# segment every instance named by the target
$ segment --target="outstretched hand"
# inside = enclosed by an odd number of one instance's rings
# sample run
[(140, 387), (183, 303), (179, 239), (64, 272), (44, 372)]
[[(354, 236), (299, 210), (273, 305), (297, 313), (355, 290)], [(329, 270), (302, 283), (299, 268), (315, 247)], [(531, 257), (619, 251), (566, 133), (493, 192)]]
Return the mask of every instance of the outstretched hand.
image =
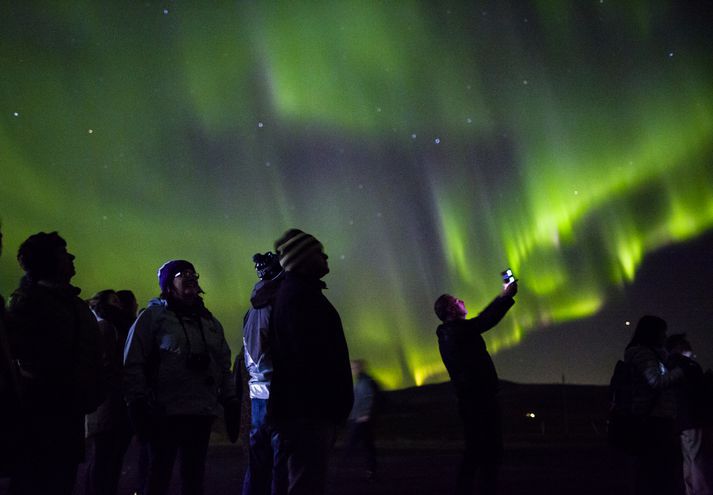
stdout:
[(507, 284), (504, 284), (503, 289), (501, 293), (501, 296), (506, 297), (513, 297), (517, 294), (518, 290), (518, 286), (517, 281), (514, 281)]

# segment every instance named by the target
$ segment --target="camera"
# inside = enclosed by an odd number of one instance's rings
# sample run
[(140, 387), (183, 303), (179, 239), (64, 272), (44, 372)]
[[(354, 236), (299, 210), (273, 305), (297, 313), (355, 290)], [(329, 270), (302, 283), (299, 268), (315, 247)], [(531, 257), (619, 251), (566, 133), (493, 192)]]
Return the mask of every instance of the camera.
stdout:
[(501, 272), (503, 283), (508, 284), (516, 281), (515, 277), (511, 269), (509, 268)]
[(210, 359), (210, 355), (206, 352), (201, 353), (189, 353), (187, 357), (186, 367), (190, 370), (197, 371), (201, 371), (209, 369)]
[(258, 277), (262, 280), (268, 280), (272, 279), (279, 274), (282, 269), (279, 262), (279, 256), (276, 254), (269, 251), (263, 254), (258, 253), (253, 256), (253, 260)]

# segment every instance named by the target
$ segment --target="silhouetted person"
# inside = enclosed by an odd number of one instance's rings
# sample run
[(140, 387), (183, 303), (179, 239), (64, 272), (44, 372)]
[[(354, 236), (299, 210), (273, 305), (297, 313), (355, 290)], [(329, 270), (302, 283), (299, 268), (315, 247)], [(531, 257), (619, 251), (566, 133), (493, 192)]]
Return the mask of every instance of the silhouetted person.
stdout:
[[(139, 440), (136, 435), (135, 443), (138, 449), (138, 454), (136, 463), (137, 467), (137, 474), (133, 491), (134, 495), (143, 495), (147, 486), (150, 458), (148, 442)], [(127, 335), (130, 328), (135, 321), (139, 312), (139, 306), (135, 295), (132, 290), (125, 289), (116, 291), (116, 293), (123, 311), (124, 317), (128, 323), (127, 330)]]
[(65, 241), (56, 232), (46, 233), (41, 232), (30, 237), (23, 242), (18, 251), (18, 260), (25, 273), (18, 288), (13, 294), (8, 311), (8, 326), (11, 346), (22, 376), (22, 420), (23, 442), (18, 457), (18, 467), (11, 481), (10, 491), (14, 494), (68, 494), (72, 492), (78, 466), (84, 455), (84, 415), (94, 411), (103, 400), (103, 370), (101, 366), (101, 352), (100, 335), (96, 319), (85, 302), (77, 296), (81, 290), (69, 284), (75, 273), (74, 256), (67, 252)]
[(466, 319), (467, 313), (464, 301), (447, 294), (441, 295), (436, 301), (434, 307), (436, 315), (443, 322), (437, 329), (440, 353), (456, 392), (459, 410), (464, 426), (465, 449), (457, 480), (457, 494), (472, 494), (473, 486), (477, 484), (478, 494), (492, 494), (497, 492), (497, 477), (503, 454), (503, 446), (500, 408), (497, 397), (499, 383), (496, 371), (481, 334), (492, 328), (500, 321), (515, 302), (513, 298), (517, 292), (517, 282), (512, 282), (504, 285), (503, 290), (476, 318)]
[(373, 479), (377, 470), (376, 453), (373, 436), (373, 421), (379, 392), (379, 388), (375, 381), (366, 371), (365, 361), (360, 359), (351, 361), (351, 367), (354, 384), (354, 403), (348, 419), (348, 450), (351, 455), (356, 448), (363, 448), (366, 458), (366, 471), (368, 479)]
[(103, 343), (103, 366), (107, 370), (108, 386), (105, 400), (96, 411), (86, 417), (86, 428), (90, 446), (88, 460), (86, 494), (91, 495), (114, 495), (117, 490), (124, 458), (133, 434), (123, 396), (122, 376), (123, 360), (123, 351), (128, 332), (128, 319), (114, 290), (103, 290), (94, 295), (88, 302), (98, 321)]
[(676, 407), (675, 395), (673, 386), (684, 377), (681, 368), (666, 368), (667, 354), (664, 345), (666, 339), (667, 323), (657, 316), (645, 315), (638, 322), (632, 338), (626, 348), (624, 362), (630, 364), (632, 369), (632, 414), (641, 418), (641, 443), (640, 453), (636, 455), (635, 492), (642, 495), (668, 495), (680, 493), (681, 473), (681, 458), (679, 441), (675, 431), (674, 422)]
[(138, 303), (136, 297), (132, 291), (127, 289), (117, 290), (116, 293), (121, 307), (126, 313), (127, 317), (135, 319), (138, 313)]
[(244, 364), (249, 376), (248, 381), (249, 394), (251, 402), (251, 424), (249, 444), (249, 464), (243, 484), (243, 495), (287, 494), (287, 470), (286, 461), (280, 457), (279, 440), (278, 432), (266, 420), (268, 402), (273, 370), (269, 333), (272, 307), (284, 274), (277, 255), (271, 252), (254, 254), (253, 259), (259, 280), (254, 286), (251, 298), (251, 308), (246, 315), (243, 328)]
[(277, 429), (280, 436), (280, 446), (288, 461), (289, 495), (319, 495), (324, 494), (328, 459), (335, 439), (336, 426), (345, 420), (351, 410), (353, 399), (352, 383), (348, 350), (339, 314), (322, 292), (326, 285), (321, 280), (329, 271), (326, 255), (320, 242), (313, 236), (293, 228), (284, 234), (274, 245), (286, 274), (277, 294), (271, 319), (271, 345), (274, 369), (268, 405), (268, 418)]
[(675, 424), (680, 437), (683, 457), (683, 477), (687, 495), (708, 495), (713, 494), (713, 400), (702, 368), (695, 359), (692, 347), (685, 334), (674, 334), (667, 338), (665, 346), (669, 353), (668, 365), (673, 368), (678, 367), (684, 371), (684, 379), (675, 388), (677, 410)]
[[(5, 325), (5, 299), (0, 294), (0, 440), (0, 477), (10, 476), (14, 465), (18, 446), (19, 436), (20, 405), (18, 393), (18, 378), (16, 374)], [(2, 254), (2, 233), (0, 229), (0, 254)]]
[(147, 495), (162, 495), (167, 493), (175, 460), (178, 453), (182, 495), (203, 494), (205, 463), (212, 423), (220, 411), (220, 403), (228, 411), (232, 411), (236, 400), (230, 369), (231, 365), (230, 353), (221, 324), (204, 305), (198, 280), (199, 276), (190, 262), (182, 260), (171, 260), (162, 265), (158, 273), (161, 296), (150, 303), (131, 328), (124, 352), (124, 375), (125, 395), (134, 429), (139, 437), (148, 440), (151, 454)]

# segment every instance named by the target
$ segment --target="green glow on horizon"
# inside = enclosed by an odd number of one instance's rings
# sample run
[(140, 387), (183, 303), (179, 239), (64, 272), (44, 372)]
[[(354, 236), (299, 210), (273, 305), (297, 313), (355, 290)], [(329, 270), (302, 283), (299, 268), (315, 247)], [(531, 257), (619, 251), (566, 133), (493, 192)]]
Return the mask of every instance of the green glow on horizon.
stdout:
[[(597, 314), (619, 291), (633, 283), (646, 256), (665, 246), (694, 239), (713, 230), (713, 67), (710, 62), (711, 33), (671, 26), (674, 19), (692, 14), (679, 2), (573, 3), (538, 0), (521, 4), (456, 2), (445, 6), (414, 0), (368, 4), (361, 2), (219, 2), (209, 7), (193, 4), (101, 6), (89, 1), (60, 5), (49, 2), (15, 2), (0, 14), (0, 209), (6, 250), (0, 265), (0, 292), (8, 297), (20, 274), (12, 255), (23, 238), (39, 230), (59, 230), (77, 257), (77, 282), (87, 296), (105, 287), (133, 288), (143, 303), (157, 292), (155, 271), (167, 258), (191, 258), (200, 273), (208, 307), (221, 318), (237, 353), (241, 322), (255, 277), (249, 257), (269, 249), (283, 230), (295, 226), (315, 234), (326, 246), (332, 270), (327, 294), (341, 313), (353, 357), (363, 357), (387, 389), (445, 379), (436, 344), (432, 301), (444, 291), (461, 296), (473, 314), (499, 291), (499, 271), (510, 265), (522, 283), (517, 307), (486, 340), (493, 354), (521, 344), (533, 331)], [(566, 285), (573, 273), (581, 285), (573, 294)]]

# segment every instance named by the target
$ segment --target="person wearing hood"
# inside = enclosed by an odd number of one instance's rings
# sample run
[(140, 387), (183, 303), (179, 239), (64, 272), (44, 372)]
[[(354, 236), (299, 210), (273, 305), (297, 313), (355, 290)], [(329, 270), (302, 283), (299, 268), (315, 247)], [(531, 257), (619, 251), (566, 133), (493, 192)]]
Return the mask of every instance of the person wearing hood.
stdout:
[(12, 296), (7, 315), (9, 343), (20, 375), (21, 425), (22, 442), (17, 457), (17, 467), (11, 478), (10, 494), (69, 494), (73, 491), (78, 465), (84, 457), (84, 416), (97, 408), (104, 398), (105, 378), (101, 363), (100, 334), (96, 319), (86, 303), (77, 296), (81, 290), (69, 284), (75, 273), (74, 256), (67, 251), (65, 240), (55, 232), (41, 232), (27, 238), (19, 248), (17, 258), (25, 273), (18, 288)]
[(158, 277), (161, 293), (160, 298), (153, 300), (130, 329), (124, 352), (124, 393), (135, 432), (141, 440), (148, 441), (150, 453), (150, 463), (146, 491), (146, 495), (160, 495), (168, 493), (174, 461), (179, 453), (182, 491), (184, 495), (202, 494), (207, 450), (212, 424), (223, 405), (229, 429), (239, 428), (239, 411), (235, 414), (238, 401), (230, 372), (231, 358), (222, 325), (205, 306), (201, 297), (203, 292), (198, 282), (199, 276), (192, 263), (184, 260), (169, 260), (158, 269)]
[(264, 254), (257, 253), (253, 257), (257, 274), (260, 279), (254, 286), (251, 297), (251, 307), (245, 316), (243, 328), (244, 364), (249, 376), (248, 381), (249, 395), (251, 402), (251, 424), (249, 444), (249, 463), (243, 485), (243, 495), (256, 495), (283, 494), (287, 493), (287, 482), (286, 465), (280, 454), (278, 433), (266, 420), (267, 407), (273, 370), (269, 341), (270, 318), (274, 301), (284, 275), (278, 256), (270, 251)]

